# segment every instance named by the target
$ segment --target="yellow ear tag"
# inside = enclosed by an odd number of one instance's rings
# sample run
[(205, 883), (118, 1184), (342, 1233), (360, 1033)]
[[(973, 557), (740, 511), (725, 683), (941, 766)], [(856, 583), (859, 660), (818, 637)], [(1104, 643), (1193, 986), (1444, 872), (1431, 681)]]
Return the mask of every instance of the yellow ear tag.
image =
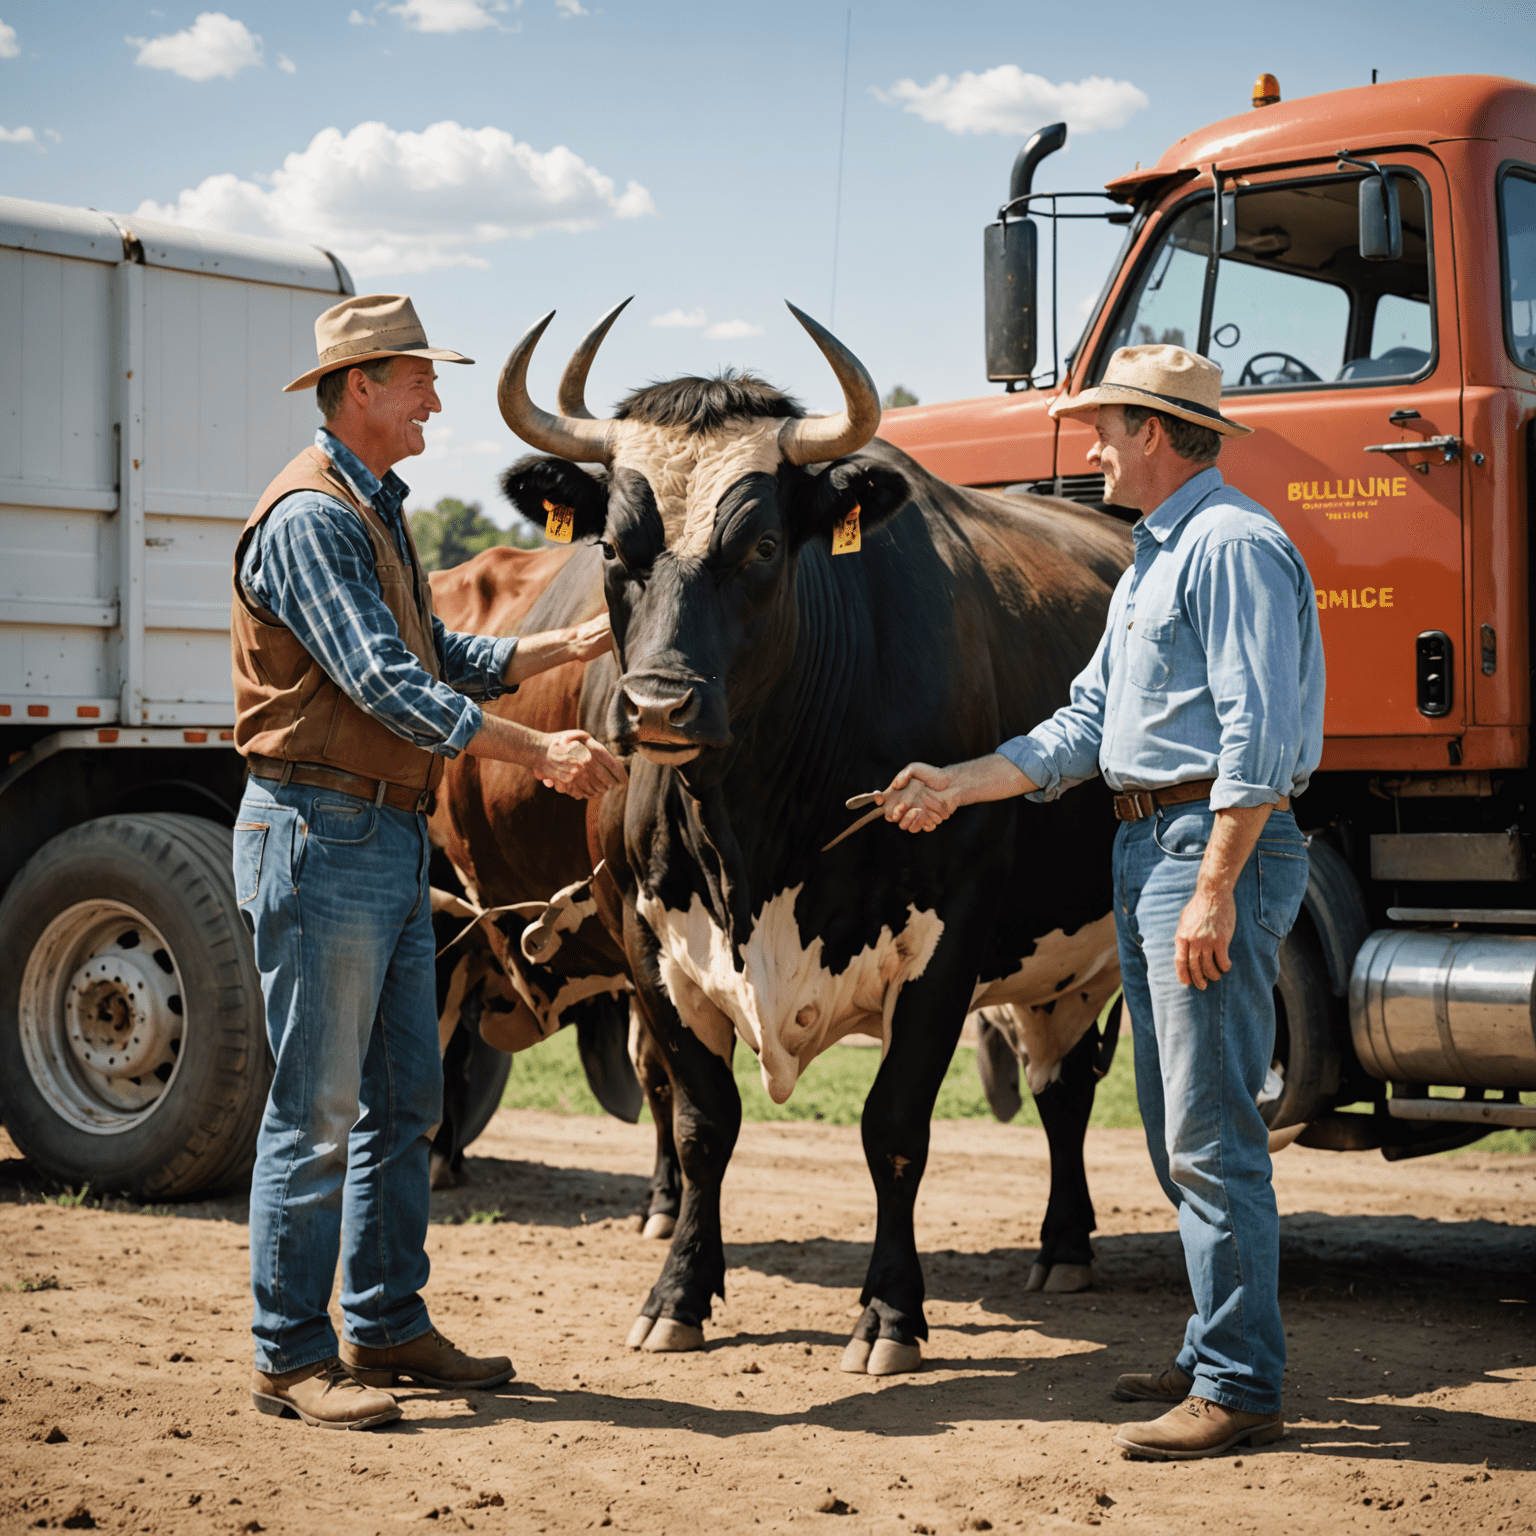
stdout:
[(850, 511), (834, 525), (832, 536), (832, 555), (838, 555), (859, 552), (861, 548), (860, 505), (856, 503)]
[(546, 536), (553, 542), (564, 544), (571, 542), (573, 534), (574, 516), (574, 508), (567, 506), (559, 506), (545, 498), (543, 505), (547, 515), (545, 529)]

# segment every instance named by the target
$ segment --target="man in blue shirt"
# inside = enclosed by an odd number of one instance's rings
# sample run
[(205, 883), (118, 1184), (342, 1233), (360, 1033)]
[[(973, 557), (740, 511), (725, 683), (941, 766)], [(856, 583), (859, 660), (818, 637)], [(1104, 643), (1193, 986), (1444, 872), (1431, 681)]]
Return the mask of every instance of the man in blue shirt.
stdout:
[[(541, 733), (480, 708), (546, 667), (600, 655), (612, 646), (605, 614), (573, 629), (514, 639), (448, 633), (432, 612), (431, 592), (402, 512), (408, 489), (390, 466), (424, 450), (424, 423), (439, 410), (433, 362), (471, 360), (429, 345), (408, 297), (366, 294), (335, 305), (315, 322), (320, 365), (286, 388), (314, 387), (326, 425), (265, 491), (237, 544), (232, 614), (235, 741), (250, 771), (234, 833), (235, 894), (253, 935), (275, 1068), (258, 1139), (249, 1210), (256, 1407), (333, 1429), (364, 1429), (401, 1416), (388, 1389), (402, 1379), (455, 1391), (496, 1386), (515, 1374), (506, 1356), (472, 1358), (433, 1328), (425, 1305), (430, 1133), (441, 1116), (442, 1077), (438, 1041), (426, 813), (445, 761), (462, 751), (521, 765), (564, 794), (587, 798), (624, 782), (624, 768), (583, 730)], [(339, 1343), (327, 1312), (339, 1257), (343, 1336)]]
[(912, 763), (886, 791), (886, 819), (910, 832), (929, 831), (965, 804), (1020, 795), (1046, 801), (1099, 772), (1116, 793), (1115, 907), (1123, 983), (1133, 1022), (1138, 1098), (1156, 1173), (1176, 1209), (1196, 1308), (1175, 1363), (1157, 1375), (1120, 1377), (1114, 1396), (1173, 1404), (1158, 1420), (1121, 1427), (1115, 1442), (1128, 1456), (1187, 1460), (1279, 1438), (1285, 1344), (1278, 1303), (1278, 1225), (1265, 1124), (1255, 1103), (1273, 1056), (1279, 947), (1298, 913), (1307, 881), (1307, 851), (1289, 807), (1321, 759), (1325, 678), (1313, 587), (1301, 555), (1267, 511), (1225, 485), (1214, 464), (1222, 439), (1251, 431), (1220, 416), (1220, 367), (1177, 346), (1149, 345), (1117, 350), (1099, 387), (1055, 403), (1052, 414), (1088, 416), (1098, 433), (1088, 461), (1104, 473), (1109, 504), (1139, 508), (1133, 563), (1115, 588), (1101, 644), (1055, 716), (984, 758), (946, 768)]

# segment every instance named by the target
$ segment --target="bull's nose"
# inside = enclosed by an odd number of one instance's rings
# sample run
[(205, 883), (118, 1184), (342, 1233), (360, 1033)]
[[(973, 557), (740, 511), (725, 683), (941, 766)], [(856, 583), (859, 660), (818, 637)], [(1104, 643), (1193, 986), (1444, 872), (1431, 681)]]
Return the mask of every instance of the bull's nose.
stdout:
[(654, 692), (635, 687), (625, 687), (621, 692), (626, 719), (632, 728), (642, 733), (649, 731), (672, 733), (685, 729), (699, 714), (699, 706), (696, 691), (691, 688), (680, 694), (659, 695)]

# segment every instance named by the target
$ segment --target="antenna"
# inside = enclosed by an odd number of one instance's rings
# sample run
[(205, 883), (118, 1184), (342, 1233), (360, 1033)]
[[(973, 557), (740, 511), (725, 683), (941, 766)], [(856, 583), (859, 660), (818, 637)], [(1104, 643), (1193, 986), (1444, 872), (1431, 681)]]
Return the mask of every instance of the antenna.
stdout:
[(842, 94), (834, 217), (831, 287), (828, 316), (829, 330), (835, 323), (835, 305), (836, 301), (840, 232), (841, 196), (842, 191), (849, 65), (851, 45), (851, 6), (847, 9), (845, 35), (845, 57)]

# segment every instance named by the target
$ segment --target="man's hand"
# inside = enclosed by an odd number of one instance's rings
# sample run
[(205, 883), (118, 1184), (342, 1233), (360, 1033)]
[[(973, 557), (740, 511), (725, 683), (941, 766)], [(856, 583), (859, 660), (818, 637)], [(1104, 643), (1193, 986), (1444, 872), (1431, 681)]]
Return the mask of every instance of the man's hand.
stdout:
[(919, 762), (910, 764), (896, 775), (886, 790), (877, 795), (877, 803), (885, 808), (885, 821), (912, 833), (932, 831), (951, 815), (956, 807), (951, 792), (955, 775), (950, 771)]
[(613, 649), (613, 641), (609, 614), (605, 612), (577, 626), (570, 631), (570, 641), (571, 659), (585, 663)]
[(601, 743), (581, 729), (569, 729), (545, 737), (545, 747), (532, 769), (544, 785), (576, 798), (590, 798), (627, 783), (625, 768)]
[(877, 793), (876, 802), (886, 808), (885, 820), (907, 832), (931, 832), (963, 805), (1007, 798), (1036, 790), (1038, 786), (1004, 756), (996, 753), (943, 768), (914, 761), (897, 774), (885, 791)]
[(570, 662), (587, 662), (611, 650), (614, 645), (607, 611), (576, 626), (542, 632), (520, 637), (504, 675), (504, 681), (510, 686), (517, 685), (551, 668)]
[(1274, 807), (1224, 808), (1214, 812), (1212, 830), (1202, 860), (1195, 893), (1182, 912), (1175, 937), (1175, 973), (1180, 984), (1203, 990), (1231, 969), (1229, 947), (1236, 928), (1235, 886)]
[(1175, 971), (1180, 984), (1204, 990), (1208, 982), (1217, 981), (1232, 968), (1228, 950), (1236, 928), (1236, 905), (1231, 889), (1199, 889), (1182, 912), (1175, 938)]

